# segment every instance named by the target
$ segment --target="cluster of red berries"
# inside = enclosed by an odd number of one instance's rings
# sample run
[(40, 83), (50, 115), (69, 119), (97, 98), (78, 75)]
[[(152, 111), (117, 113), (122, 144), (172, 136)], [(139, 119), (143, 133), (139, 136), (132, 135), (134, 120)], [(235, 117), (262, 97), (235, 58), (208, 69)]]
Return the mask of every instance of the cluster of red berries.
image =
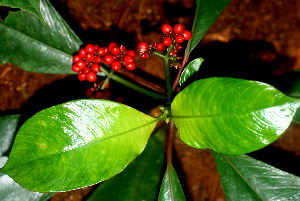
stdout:
[[(94, 87), (88, 88), (85, 92), (87, 96), (91, 99), (99, 99), (110, 100), (112, 95), (110, 91), (106, 89), (107, 88), (109, 84), (107, 84), (104, 90), (101, 91), (99, 86), (95, 82)], [(113, 100), (116, 102), (123, 103), (123, 99), (122, 97), (118, 97)]]
[(135, 70), (135, 65), (134, 60), (136, 53), (132, 50), (128, 50), (122, 45), (119, 47), (115, 42), (111, 42), (108, 47), (101, 47), (98, 45), (87, 44), (84, 48), (80, 49), (78, 55), (73, 56), (73, 62), (72, 71), (79, 73), (78, 78), (81, 81), (87, 80), (94, 83), (97, 79), (96, 73), (101, 72), (100, 65), (104, 63), (108, 65), (115, 71), (121, 70), (122, 65), (126, 67), (129, 70)]
[(159, 50), (163, 50), (165, 46), (167, 47), (173, 44), (176, 47), (170, 51), (170, 56), (175, 57), (177, 57), (176, 52), (181, 49), (182, 49), (181, 42), (182, 44), (185, 40), (189, 40), (192, 36), (191, 32), (187, 30), (184, 29), (183, 25), (179, 24), (176, 24), (173, 29), (172, 26), (168, 24), (164, 24), (162, 27), (162, 31), (164, 34), (162, 43), (155, 44), (153, 45), (149, 45), (145, 42), (143, 42), (139, 43), (138, 48), (140, 50), (140, 54), (143, 59), (149, 58), (148, 57), (148, 55), (153, 53), (153, 51)]

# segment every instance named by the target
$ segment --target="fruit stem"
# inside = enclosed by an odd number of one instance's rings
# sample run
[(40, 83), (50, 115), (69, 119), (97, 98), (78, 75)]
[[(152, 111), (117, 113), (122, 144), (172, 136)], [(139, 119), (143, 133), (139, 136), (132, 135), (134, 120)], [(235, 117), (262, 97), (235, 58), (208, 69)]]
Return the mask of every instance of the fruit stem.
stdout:
[(166, 106), (170, 106), (172, 99), (172, 89), (170, 75), (170, 69), (169, 71), (170, 65), (170, 61), (169, 56), (172, 49), (173, 49), (173, 45), (170, 45), (168, 48), (167, 53), (165, 57), (163, 57), (164, 63), (165, 76), (166, 84), (167, 97), (167, 101)]
[[(100, 68), (103, 73), (108, 77), (111, 79), (132, 89), (139, 92), (151, 97), (157, 100), (164, 99), (166, 99), (166, 96), (162, 94), (157, 93), (146, 89), (135, 84), (123, 78), (109, 72), (101, 65)], [(104, 86), (106, 86), (105, 84)]]

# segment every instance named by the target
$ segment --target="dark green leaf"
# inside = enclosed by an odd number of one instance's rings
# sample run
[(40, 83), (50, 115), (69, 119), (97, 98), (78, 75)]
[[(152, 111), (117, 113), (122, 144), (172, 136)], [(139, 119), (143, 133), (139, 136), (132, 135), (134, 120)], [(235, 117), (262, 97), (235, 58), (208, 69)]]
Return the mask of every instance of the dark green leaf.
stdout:
[(197, 8), (193, 24), (192, 33), (192, 37), (189, 41), (185, 54), (190, 54), (190, 53), (198, 44), (207, 31), (216, 19), (224, 9), (230, 1), (231, 0), (213, 0), (215, 1), (207, 0), (197, 0)]
[(300, 108), (298, 108), (296, 114), (294, 116), (293, 121), (299, 124), (300, 124)]
[(142, 154), (135, 159), (124, 171), (112, 178), (102, 183), (98, 187), (89, 198), (88, 201), (108, 201), (133, 200), (131, 201), (139, 200), (156, 201), (159, 193), (159, 187), (161, 183), (162, 178), (165, 154), (164, 153), (164, 128), (162, 128), (153, 134), (153, 135), (149, 140), (145, 149)]
[(5, 22), (0, 22), (0, 30), (1, 34), (0, 47), (0, 64), (7, 63), (13, 63), (19, 66), (25, 70), (30, 71), (45, 73), (70, 74), (73, 73), (71, 69), (72, 63), (72, 54), (77, 51), (82, 43), (80, 39), (75, 34), (47, 0), (41, 0), (41, 11), (47, 25), (44, 25), (31, 13), (23, 11), (13, 12), (7, 17)]
[(181, 75), (179, 83), (180, 86), (184, 83), (195, 73), (199, 70), (201, 65), (204, 60), (203, 58), (198, 58), (194, 60), (189, 63), (185, 68)]
[(156, 124), (157, 120), (134, 109), (118, 103), (102, 100), (79, 100), (69, 102), (43, 110), (36, 114), (23, 124), (19, 130), (7, 162), (1, 171), (7, 174), (26, 189), (41, 192), (45, 192), (66, 191), (94, 184), (107, 179), (117, 174), (121, 171), (135, 158), (142, 152), (152, 131)]
[(23, 10), (32, 12), (37, 16), (38, 16), (40, 20), (44, 23), (44, 20), (42, 15), (40, 11), (40, 0), (20, 0), (16, 1), (8, 0), (0, 0), (0, 5), (1, 5), (13, 8), (19, 8)]
[(171, 106), (172, 112), (172, 118), (179, 132), (180, 138), (187, 144), (192, 147), (202, 149), (209, 148), (221, 153), (233, 155), (237, 155), (251, 152), (263, 148), (277, 139), (287, 128), (292, 120), (293, 116), (300, 105), (300, 100), (285, 95), (273, 87), (267, 84), (259, 82), (232, 78), (209, 78), (196, 81), (187, 87), (176, 96)]
[(172, 165), (169, 167), (168, 167), (165, 173), (161, 187), (159, 195), (158, 201), (184, 201), (186, 200), (182, 189), (178, 178), (176, 173)]
[(245, 155), (237, 156), (229, 156), (213, 152), (222, 183), (226, 196), (227, 200), (245, 200), (249, 201), (264, 200), (268, 201), (283, 200), (300, 200), (300, 178), (257, 160)]
[(17, 115), (12, 115), (0, 116), (0, 156), (1, 156), (8, 150), (12, 143), (17, 130), (18, 123), (20, 118), (20, 115), (16, 114)]

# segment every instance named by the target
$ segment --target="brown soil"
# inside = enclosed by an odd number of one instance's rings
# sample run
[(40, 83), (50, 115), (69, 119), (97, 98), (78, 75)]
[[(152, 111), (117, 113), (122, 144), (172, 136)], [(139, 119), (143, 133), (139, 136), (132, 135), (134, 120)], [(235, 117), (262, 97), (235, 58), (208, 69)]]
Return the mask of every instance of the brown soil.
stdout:
[[(277, 75), (300, 68), (300, 42), (299, 38), (300, 32), (300, 0), (291, 0), (286, 2), (279, 0), (243, 1), (233, 0), (216, 21), (203, 39), (199, 47), (191, 57), (202, 56), (205, 60), (203, 76), (213, 76), (217, 75), (244, 77), (251, 79), (265, 80), (269, 75)], [(160, 26), (166, 23), (176, 24), (181, 22), (185, 27), (190, 28), (192, 24), (195, 7), (193, 0), (118, 0), (112, 1), (62, 0), (58, 2), (52, 2), (57, 9), (86, 44), (90, 42), (107, 45), (111, 40), (125, 45), (132, 49), (136, 47), (139, 41), (145, 41), (150, 43), (161, 42)], [(33, 104), (40, 104), (37, 108), (48, 106), (47, 104), (60, 103), (61, 99), (56, 101), (56, 96), (63, 95), (65, 90), (69, 90), (70, 84), (65, 85), (53, 84), (59, 81), (63, 83), (70, 82), (75, 82), (73, 78), (66, 75), (52, 75), (26, 72), (11, 64), (0, 65), (0, 112), (4, 114), (14, 113), (22, 108), (43, 88), (52, 83), (55, 87), (49, 88), (52, 92), (43, 92)], [(181, 166), (177, 170), (182, 183), (185, 189), (188, 200), (199, 201), (226, 200), (215, 164), (210, 150), (196, 150), (182, 143), (178, 137), (175, 140), (176, 155)], [(158, 89), (162, 91), (164, 76), (163, 72), (162, 61), (150, 56), (149, 60), (137, 59), (137, 73), (141, 76), (146, 76)], [(278, 149), (291, 156), (300, 156), (300, 143), (299, 139), (300, 125), (293, 123), (284, 135), (271, 146), (271, 150)], [(81, 200), (87, 193), (89, 188), (65, 193), (59, 193), (51, 200)], [(295, 174), (300, 175), (300, 173), (287, 167), (277, 164)], [(56, 93), (57, 88), (62, 87), (58, 95)], [(29, 107), (36, 111), (35, 105)], [(52, 103), (47, 101), (51, 96)]]

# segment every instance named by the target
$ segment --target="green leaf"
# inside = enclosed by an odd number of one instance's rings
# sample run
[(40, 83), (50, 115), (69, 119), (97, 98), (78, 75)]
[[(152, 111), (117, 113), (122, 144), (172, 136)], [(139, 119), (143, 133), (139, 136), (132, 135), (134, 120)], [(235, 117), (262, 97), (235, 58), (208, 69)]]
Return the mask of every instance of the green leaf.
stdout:
[(266, 200), (270, 201), (277, 200), (300, 200), (300, 178), (298, 177), (278, 169), (274, 167), (245, 155), (237, 156), (229, 156), (212, 152), (215, 159), (226, 197), (228, 201), (233, 200), (248, 200), (246, 201)]
[(230, 1), (231, 0), (213, 0), (215, 1), (207, 0), (198, 0), (196, 1), (197, 5), (197, 8), (194, 19), (192, 31), (192, 38), (189, 40), (185, 54), (190, 54), (190, 53), (198, 44), (207, 31), (211, 26), (216, 19), (224, 9)]
[(19, 8), (23, 10), (32, 12), (33, 13), (44, 23), (44, 20), (42, 15), (40, 11), (40, 0), (20, 0), (16, 1), (6, 0), (0, 0), (0, 5), (1, 5), (13, 8)]
[(165, 173), (161, 187), (159, 195), (158, 201), (184, 201), (186, 200), (182, 189), (178, 178), (176, 173), (172, 165), (169, 167), (168, 167)]
[[(47, 200), (54, 195), (50, 193), (46, 194), (29, 191), (25, 189), (15, 182), (7, 175), (3, 173), (0, 173), (0, 200), (11, 201), (42, 201)], [(21, 116), (18, 114), (15, 115), (8, 115), (0, 117), (0, 168), (4, 165), (7, 160), (7, 157), (1, 155), (5, 152), (7, 152), (14, 139), (15, 133)]]
[(21, 116), (18, 114), (14, 115), (12, 115), (0, 116), (0, 156), (4, 155), (2, 154), (6, 152), (7, 152), (12, 143), (17, 130), (18, 123), (20, 119)]
[(178, 130), (181, 140), (192, 147), (201, 149), (210, 148), (217, 152), (232, 155), (237, 155), (251, 152), (263, 148), (277, 139), (287, 128), (292, 120), (293, 116), (300, 105), (300, 100), (285, 95), (273, 87), (267, 84), (259, 82), (232, 78), (217, 78), (216, 77), (196, 81), (187, 87), (176, 96), (171, 105), (172, 113), (172, 118)]
[(180, 78), (179, 85), (182, 86), (183, 84), (184, 83), (199, 70), (201, 65), (204, 60), (203, 58), (198, 58), (192, 61), (187, 65), (182, 73)]
[(39, 192), (45, 192), (66, 191), (94, 184), (107, 179), (117, 174), (121, 171), (135, 158), (142, 152), (152, 131), (157, 123), (156, 119), (127, 106), (110, 101), (100, 100), (78, 100), (69, 102), (43, 110), (36, 114), (23, 124), (17, 135), (9, 157), (8, 161), (1, 171), (7, 174), (26, 189)]
[(0, 30), (1, 34), (0, 47), (0, 64), (7, 63), (13, 63), (19, 66), (23, 69), (29, 71), (44, 73), (69, 74), (73, 73), (71, 69), (72, 63), (72, 54), (77, 51), (82, 43), (80, 39), (76, 35), (47, 0), (41, 0), (41, 12), (47, 25), (44, 25), (31, 13), (23, 11), (13, 12), (6, 18), (5, 22), (0, 22)]
[(300, 124), (300, 108), (298, 108), (295, 115), (294, 116), (293, 121), (299, 124)]
[(164, 149), (164, 134), (165, 128), (161, 128), (161, 129), (155, 132), (149, 140), (145, 149), (142, 154), (135, 159), (124, 171), (112, 178), (100, 184), (98, 188), (94, 191), (87, 201), (109, 201), (132, 200), (132, 201), (139, 200), (156, 201), (159, 193), (159, 189), (162, 178), (164, 162), (165, 158)]
[[(46, 201), (50, 199), (54, 194), (52, 193), (41, 193), (29, 191), (25, 189), (15, 182), (7, 175), (3, 173), (0, 172), (0, 200), (3, 201)], [(4, 157), (0, 157), (0, 167), (4, 165), (7, 160), (7, 157), (3, 156)]]

